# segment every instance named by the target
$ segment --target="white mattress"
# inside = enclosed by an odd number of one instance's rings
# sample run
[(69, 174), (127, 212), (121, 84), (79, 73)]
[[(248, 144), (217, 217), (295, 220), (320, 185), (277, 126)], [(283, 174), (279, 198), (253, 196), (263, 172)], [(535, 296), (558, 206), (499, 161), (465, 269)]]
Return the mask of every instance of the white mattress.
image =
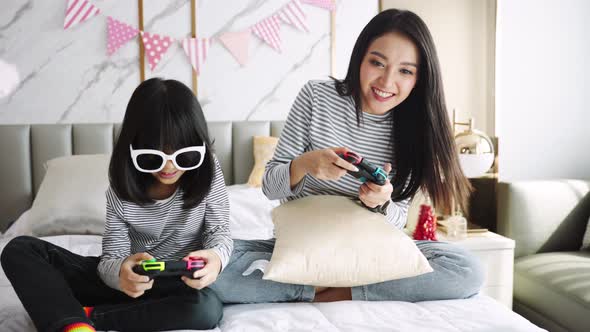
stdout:
[[(381, 302), (348, 301), (316, 304), (312, 303), (251, 304), (225, 306), (224, 317), (218, 328), (212, 331), (340, 331), (465, 331), (544, 331), (489, 297), (483, 295), (479, 295), (473, 298), (462, 300), (433, 301), (413, 303), (389, 301)], [(3, 271), (0, 271), (0, 331), (7, 332), (11, 331), (20, 332), (35, 331), (33, 325), (6, 277)], [(44, 238), (51, 242), (83, 255), (99, 255), (101, 240), (99, 236), (68, 235)], [(0, 251), (4, 246), (8, 239), (0, 239)]]

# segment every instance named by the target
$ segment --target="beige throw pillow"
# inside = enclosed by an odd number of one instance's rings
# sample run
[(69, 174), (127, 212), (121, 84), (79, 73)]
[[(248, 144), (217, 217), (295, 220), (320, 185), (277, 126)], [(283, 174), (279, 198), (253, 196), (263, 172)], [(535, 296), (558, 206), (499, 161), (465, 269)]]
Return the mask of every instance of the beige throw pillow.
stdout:
[(12, 235), (22, 235), (45, 236), (72, 234), (90, 234), (103, 235), (106, 215), (106, 201), (105, 192), (109, 186), (108, 171), (110, 156), (105, 154), (95, 155), (76, 155), (59, 157), (48, 161), (46, 173), (30, 210), (15, 222), (6, 233)]
[(350, 287), (415, 276), (433, 271), (427, 260), (411, 239), (400, 230), (388, 224), (383, 215), (369, 211), (350, 199), (342, 196), (329, 196), (311, 196), (288, 202), (274, 209), (272, 215), (275, 228), (276, 243), (271, 260), (266, 269), (263, 279), (286, 283), (333, 287)]
[(278, 141), (278, 137), (262, 136), (254, 136), (253, 139), (253, 147), (254, 161), (255, 163), (248, 180), (248, 185), (255, 187), (261, 187), (262, 183), (262, 179), (264, 172), (266, 164), (272, 157)]

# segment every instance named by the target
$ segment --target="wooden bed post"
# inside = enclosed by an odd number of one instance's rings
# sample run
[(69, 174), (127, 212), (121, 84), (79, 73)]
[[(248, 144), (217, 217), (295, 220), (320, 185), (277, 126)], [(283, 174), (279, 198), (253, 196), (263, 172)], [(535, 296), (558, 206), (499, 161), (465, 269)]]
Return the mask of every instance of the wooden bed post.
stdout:
[[(143, 82), (145, 79), (145, 56), (143, 43), (141, 33), (137, 36), (139, 37), (138, 42), (139, 40), (139, 60), (140, 72), (139, 70), (140, 76), (140, 82)], [(143, 25), (143, 0), (138, 0), (138, 29), (142, 32), (144, 28)]]
[(330, 74), (333, 78), (335, 74), (335, 54), (336, 50), (335, 45), (335, 37), (336, 29), (335, 25), (336, 17), (335, 11), (330, 11)]
[[(139, 52), (140, 80), (142, 83), (145, 79), (145, 55), (144, 48), (141, 35), (139, 35)], [(191, 37), (194, 38), (196, 37), (196, 0), (191, 0)], [(138, 0), (138, 26), (140, 31), (143, 31), (144, 27), (143, 6), (143, 0)], [(192, 80), (192, 86), (193, 92), (196, 97), (198, 85), (197, 74), (191, 66)]]
[[(196, 38), (196, 6), (196, 0), (191, 0), (191, 36), (192, 38)], [(198, 95), (197, 90), (198, 85), (197, 75), (195, 71), (191, 66), (193, 92), (196, 97)]]

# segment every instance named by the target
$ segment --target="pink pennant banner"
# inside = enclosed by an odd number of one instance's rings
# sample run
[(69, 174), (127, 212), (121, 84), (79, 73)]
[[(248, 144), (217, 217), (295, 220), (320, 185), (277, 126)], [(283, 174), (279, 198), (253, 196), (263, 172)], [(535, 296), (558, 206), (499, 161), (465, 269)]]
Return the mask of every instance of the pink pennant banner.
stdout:
[(186, 54), (189, 58), (192, 66), (197, 74), (200, 74), (200, 70), (206, 58), (210, 45), (210, 38), (200, 38), (202, 39), (194, 38), (187, 38), (182, 41), (183, 48)]
[(241, 66), (245, 66), (249, 59), (249, 55), (250, 31), (245, 29), (244, 31), (232, 32), (227, 32), (220, 35), (218, 39), (227, 49)]
[(282, 21), (293, 26), (298, 29), (304, 31), (309, 32), (309, 29), (306, 23), (306, 16), (300, 4), (299, 0), (292, 0), (279, 10), (278, 15)]
[(160, 61), (163, 54), (167, 51), (170, 46), (174, 41), (174, 38), (166, 36), (161, 36), (158, 34), (151, 34), (147, 32), (140, 32), (142, 37), (142, 41), (144, 45), (145, 51), (145, 55), (147, 56), (152, 72)]
[(107, 28), (108, 32), (107, 49), (107, 55), (110, 56), (114, 53), (123, 45), (136, 36), (139, 32), (139, 30), (129, 25), (115, 19), (108, 15), (107, 20)]
[(326, 9), (330, 11), (334, 11), (336, 9), (336, 5), (334, 0), (301, 0), (301, 2), (307, 4)]
[(64, 30), (77, 25), (99, 14), (100, 9), (95, 6), (87, 0), (68, 0), (64, 22)]
[(251, 31), (258, 37), (269, 45), (274, 49), (280, 53), (281, 52), (280, 25), (280, 19), (277, 15), (273, 15), (259, 22), (251, 27)]

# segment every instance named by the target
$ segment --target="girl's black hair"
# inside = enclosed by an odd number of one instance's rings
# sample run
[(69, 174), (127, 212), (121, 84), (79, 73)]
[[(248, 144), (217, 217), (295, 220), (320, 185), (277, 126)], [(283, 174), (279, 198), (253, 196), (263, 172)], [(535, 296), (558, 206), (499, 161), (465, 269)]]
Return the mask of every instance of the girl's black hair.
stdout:
[(377, 38), (387, 33), (396, 32), (403, 34), (413, 41), (420, 53), (420, 61), (416, 86), (405, 100), (393, 110), (392, 143), (396, 157), (391, 162), (395, 172), (393, 180), (394, 191), (392, 195), (393, 200), (399, 201), (413, 196), (420, 186), (427, 191), (436, 207), (447, 213), (452, 209), (453, 199), (460, 206), (464, 213), (468, 213), (468, 201), (471, 190), (471, 185), (461, 170), (453, 134), (446, 106), (439, 62), (434, 43), (428, 28), (421, 18), (412, 12), (404, 10), (390, 9), (378, 14), (367, 24), (358, 37), (352, 52), (346, 77), (342, 80), (336, 80), (336, 90), (342, 96), (352, 96), (355, 103), (358, 126), (362, 121), (360, 74), (360, 67), (371, 43)]
[(109, 175), (110, 185), (121, 199), (140, 204), (147, 204), (155, 202), (148, 195), (148, 189), (157, 181), (152, 174), (140, 172), (134, 167), (130, 154), (130, 144), (136, 149), (154, 149), (162, 151), (175, 151), (185, 147), (205, 144), (206, 150), (203, 163), (199, 168), (185, 172), (179, 180), (179, 186), (184, 193), (183, 198), (183, 208), (187, 209), (198, 205), (209, 192), (215, 171), (215, 162), (213, 156), (212, 143), (209, 137), (207, 125), (200, 105), (193, 93), (187, 86), (177, 80), (164, 80), (160, 78), (151, 78), (141, 83), (135, 90), (127, 106), (120, 134), (114, 148), (109, 165)]

